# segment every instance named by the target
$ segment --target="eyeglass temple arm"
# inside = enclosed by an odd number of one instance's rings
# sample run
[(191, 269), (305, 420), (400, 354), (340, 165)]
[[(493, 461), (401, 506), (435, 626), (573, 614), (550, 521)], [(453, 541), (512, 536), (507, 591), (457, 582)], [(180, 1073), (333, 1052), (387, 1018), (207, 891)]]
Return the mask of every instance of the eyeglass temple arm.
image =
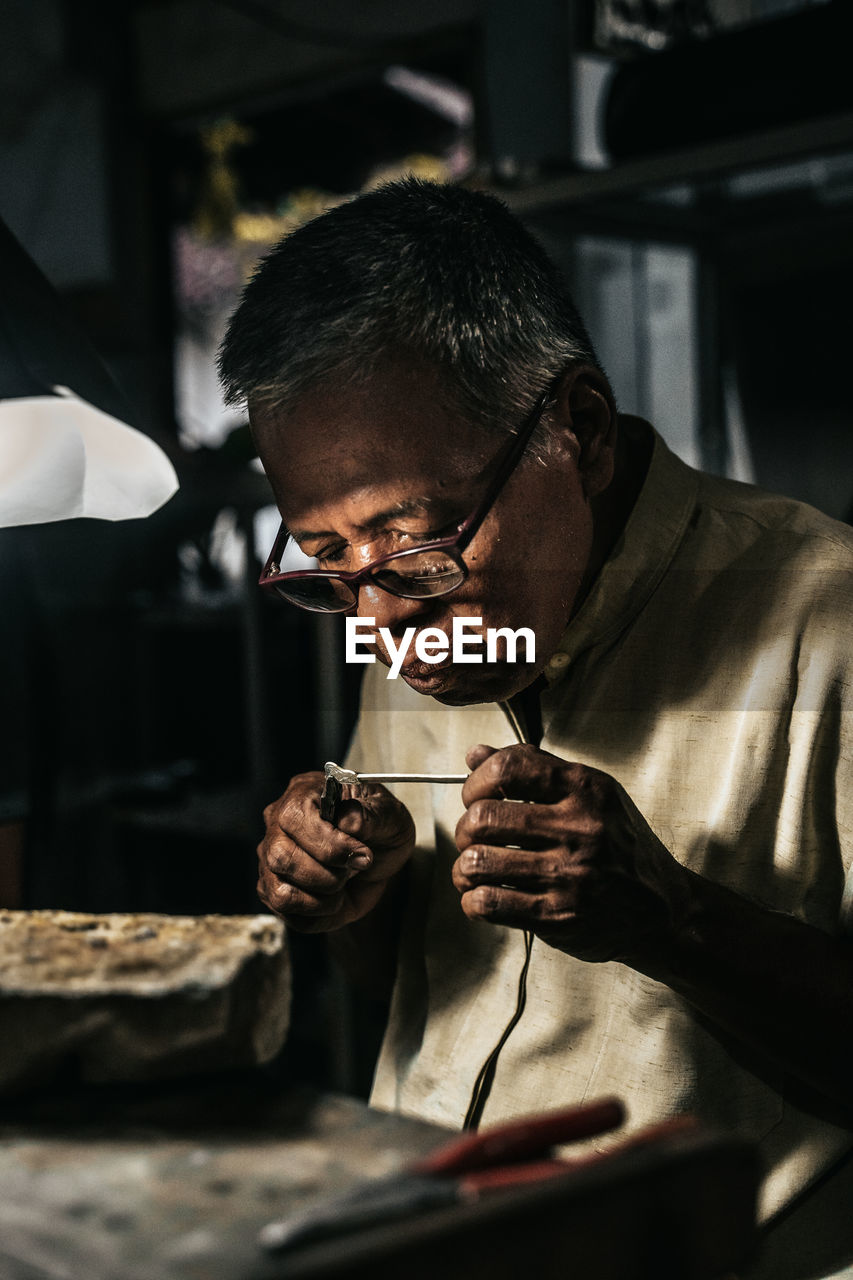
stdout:
[(493, 504), (515, 468), (536, 428), (554, 389), (553, 383), (538, 399), (520, 428), (511, 438), (512, 442), (497, 469), (478, 507), (456, 547), (460, 552), (464, 550), (476, 534)]

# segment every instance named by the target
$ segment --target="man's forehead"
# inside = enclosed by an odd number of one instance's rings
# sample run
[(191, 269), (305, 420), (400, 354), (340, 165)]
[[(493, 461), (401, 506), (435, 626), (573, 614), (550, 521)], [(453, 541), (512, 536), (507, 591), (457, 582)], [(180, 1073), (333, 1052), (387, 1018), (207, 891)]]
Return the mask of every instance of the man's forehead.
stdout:
[[(451, 489), (469, 489), (495, 452), (496, 440), (486, 432), (471, 430), (427, 401), (411, 404), (382, 403), (374, 410), (363, 402), (333, 402), (327, 397), (312, 402), (307, 400), (288, 413), (255, 409), (252, 420), (256, 443), (278, 499), (299, 509), (322, 506), (326, 503), (376, 498), (376, 511), (404, 504), (430, 508)], [(293, 522), (315, 528), (314, 523), (297, 519)], [(418, 514), (411, 506), (407, 514)]]
[(249, 415), (255, 437), (269, 449), (289, 437), (304, 436), (311, 440), (321, 436), (329, 447), (342, 448), (358, 439), (386, 447), (399, 440), (410, 445), (429, 431), (431, 438), (449, 430), (454, 443), (488, 434), (486, 424), (472, 423), (455, 407), (456, 401), (444, 372), (429, 364), (390, 357), (387, 362), (361, 379), (333, 373), (308, 387), (292, 401), (278, 406), (263, 402), (263, 397), (249, 398)]
[[(397, 520), (428, 515), (444, 505), (441, 495), (420, 495), (385, 504), (380, 501), (372, 505), (368, 496), (362, 493), (360, 504), (358, 495), (349, 495), (354, 516), (361, 505), (361, 514), (357, 518), (359, 527), (368, 532), (380, 529)], [(318, 512), (312, 523), (310, 515), (302, 517), (306, 524), (287, 522), (288, 531), (299, 543), (332, 532), (322, 527), (324, 513)], [(379, 494), (374, 494), (375, 499), (379, 499)]]

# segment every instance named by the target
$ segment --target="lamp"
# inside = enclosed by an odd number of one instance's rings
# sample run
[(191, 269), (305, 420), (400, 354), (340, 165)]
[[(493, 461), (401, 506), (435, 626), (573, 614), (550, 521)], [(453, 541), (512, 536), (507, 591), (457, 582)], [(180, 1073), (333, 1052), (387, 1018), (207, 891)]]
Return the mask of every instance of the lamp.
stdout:
[(0, 219), (0, 507), (0, 528), (85, 516), (114, 521), (149, 515), (172, 496), (179, 485), (172, 465), (155, 441), (126, 424), (128, 413), (122, 397), (102, 361), (68, 317), (59, 296)]

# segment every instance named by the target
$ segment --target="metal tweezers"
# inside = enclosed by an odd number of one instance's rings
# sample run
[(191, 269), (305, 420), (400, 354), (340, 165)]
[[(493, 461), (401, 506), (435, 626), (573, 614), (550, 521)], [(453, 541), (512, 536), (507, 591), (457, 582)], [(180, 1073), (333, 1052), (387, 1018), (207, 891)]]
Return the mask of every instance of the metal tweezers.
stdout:
[(358, 786), (363, 783), (377, 782), (382, 783), (439, 783), (462, 784), (467, 780), (468, 774), (382, 773), (360, 773), (342, 767), (333, 762), (326, 762), (324, 768), (325, 780), (320, 802), (320, 815), (325, 821), (334, 822), (344, 786)]

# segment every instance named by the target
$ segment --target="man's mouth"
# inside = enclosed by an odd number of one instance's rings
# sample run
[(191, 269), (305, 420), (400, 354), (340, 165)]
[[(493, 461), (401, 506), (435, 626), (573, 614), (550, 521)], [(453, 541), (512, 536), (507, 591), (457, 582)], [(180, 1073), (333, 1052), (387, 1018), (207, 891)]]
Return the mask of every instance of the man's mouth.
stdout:
[(454, 680), (453, 667), (449, 660), (443, 659), (440, 664), (426, 664), (419, 660), (413, 661), (401, 668), (400, 675), (412, 688), (419, 692), (428, 692), (441, 687), (445, 687)]
[[(437, 656), (437, 661), (426, 662), (415, 653), (416, 635), (412, 635), (404, 652), (399, 652), (399, 648), (408, 637), (399, 635), (388, 637), (393, 643), (392, 648), (396, 651), (390, 652), (384, 635), (374, 633), (374, 643), (377, 660), (392, 671), (391, 678), (400, 677), (418, 688), (436, 684), (439, 673), (447, 673), (453, 665), (449, 643), (448, 651)], [(436, 624), (430, 624), (449, 635), (452, 626), (440, 627)]]
[[(395, 635), (386, 627), (374, 628), (372, 636), (357, 637), (365, 644), (373, 643), (375, 657), (388, 668), (388, 679), (402, 678), (415, 691), (443, 699), (458, 700), (463, 694), (480, 695), (484, 690), (504, 687), (509, 674), (512, 684), (517, 683), (511, 672), (516, 663), (516, 643), (520, 642), (522, 663), (528, 646), (532, 649), (535, 642), (532, 629), (484, 628), (481, 614), (468, 617), (453, 617), (451, 627), (423, 626), (416, 632), (415, 626), (410, 626), (401, 634)], [(364, 628), (375, 622), (371, 617), (356, 624)], [(366, 657), (352, 660), (370, 661), (374, 659)]]

